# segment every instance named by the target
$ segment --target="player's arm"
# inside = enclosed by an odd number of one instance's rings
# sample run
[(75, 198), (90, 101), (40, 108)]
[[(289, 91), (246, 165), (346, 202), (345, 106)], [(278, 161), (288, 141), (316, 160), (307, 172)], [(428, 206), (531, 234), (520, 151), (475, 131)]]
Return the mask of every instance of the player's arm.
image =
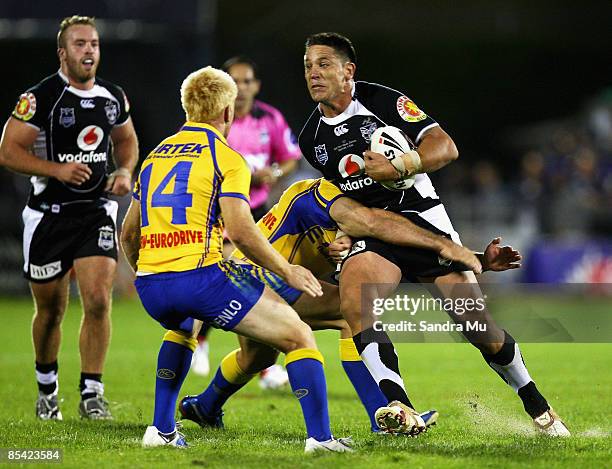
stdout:
[(305, 292), (311, 296), (316, 297), (322, 295), (321, 285), (308, 269), (295, 265), (290, 264), (285, 258), (272, 247), (256, 225), (251, 214), (248, 203), (244, 199), (237, 197), (220, 197), (219, 201), (227, 235), (234, 245), (248, 258), (255, 263), (281, 276), (291, 286)]
[(127, 194), (131, 189), (132, 174), (138, 161), (138, 141), (132, 120), (133, 119), (129, 118), (124, 124), (113, 128), (110, 135), (113, 143), (113, 154), (117, 168), (109, 177), (107, 183), (106, 190), (116, 195), (122, 196)]
[(425, 132), (416, 150), (420, 159), (420, 163), (416, 162), (412, 155), (407, 154), (401, 155), (407, 171), (413, 173), (426, 173), (433, 172), (440, 169), (458, 158), (459, 155), (457, 147), (451, 137), (439, 126), (435, 126)]
[(336, 222), (341, 230), (348, 235), (356, 237), (373, 237), (391, 244), (421, 248), (434, 250), (441, 256), (447, 259), (463, 263), (476, 273), (480, 273), (482, 269), (480, 262), (472, 251), (442, 236), (435, 234), (416, 225), (410, 221), (397, 214), (383, 210), (366, 207), (358, 202), (347, 197), (340, 197), (334, 201), (330, 208), (329, 214)]
[(120, 240), (121, 247), (126, 258), (133, 271), (136, 272), (140, 246), (140, 229), (141, 225), (140, 212), (140, 202), (134, 198), (133, 198), (123, 222)]
[(79, 185), (88, 180), (91, 175), (91, 169), (83, 163), (58, 163), (39, 158), (34, 155), (30, 151), (39, 133), (38, 129), (10, 116), (4, 127), (2, 137), (0, 141), (0, 164), (13, 171), (23, 174), (55, 178), (63, 182)]
[(365, 165), (367, 174), (377, 181), (383, 181), (394, 180), (400, 177), (405, 177), (419, 173), (427, 173), (436, 171), (458, 158), (458, 150), (452, 138), (438, 125), (426, 131), (419, 145), (416, 149), (401, 155), (404, 164), (405, 170), (402, 174), (390, 163), (384, 155), (368, 150), (364, 152)]

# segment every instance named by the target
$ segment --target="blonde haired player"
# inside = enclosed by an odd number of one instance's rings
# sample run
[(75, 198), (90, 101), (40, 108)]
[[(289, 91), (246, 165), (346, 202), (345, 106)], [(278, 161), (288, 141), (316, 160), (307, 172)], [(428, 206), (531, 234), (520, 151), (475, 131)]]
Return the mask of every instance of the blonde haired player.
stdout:
[[(351, 451), (348, 440), (333, 438), (330, 430), (322, 356), (318, 350), (311, 330), (281, 298), (239, 265), (222, 259), (222, 235), (224, 227), (229, 237), (249, 258), (277, 274), (293, 287), (315, 297), (322, 294), (321, 285), (307, 269), (289, 263), (273, 249), (256, 227), (249, 210), (248, 199), (250, 172), (243, 158), (228, 146), (225, 140), (233, 120), (236, 86), (229, 75), (210, 66), (189, 74), (181, 88), (181, 101), (188, 120), (179, 132), (163, 140), (148, 156), (142, 166), (133, 200), (124, 222), (122, 245), (128, 261), (137, 273), (136, 288), (146, 311), (168, 330), (158, 356), (154, 420), (143, 436), (142, 446), (186, 446), (185, 438), (177, 431), (174, 415), (177, 396), (188, 370), (195, 342), (192, 336), (195, 318), (265, 343), (285, 353), (290, 381), (302, 407), (307, 429), (306, 452), (321, 450), (339, 452)], [(241, 381), (240, 355), (235, 350), (223, 362), (230, 380)]]

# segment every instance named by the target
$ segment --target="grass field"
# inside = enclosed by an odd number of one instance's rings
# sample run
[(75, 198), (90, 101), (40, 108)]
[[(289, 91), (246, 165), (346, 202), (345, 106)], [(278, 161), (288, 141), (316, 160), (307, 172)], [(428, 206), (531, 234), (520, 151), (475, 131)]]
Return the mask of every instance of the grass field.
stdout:
[[(89, 422), (78, 419), (78, 372), (77, 333), (80, 316), (78, 302), (73, 300), (63, 325), (64, 337), (59, 361), (63, 422), (39, 422), (34, 418), (35, 387), (30, 331), (32, 305), (30, 300), (0, 300), (2, 315), (0, 367), (0, 448), (61, 448), (64, 452), (63, 467), (346, 467), (357, 468), (388, 467), (611, 467), (612, 344), (523, 344), (522, 349), (531, 373), (547, 398), (567, 422), (575, 437), (564, 440), (534, 436), (530, 421), (514, 393), (483, 362), (478, 352), (467, 344), (402, 344), (398, 346), (403, 372), (414, 403), (421, 409), (436, 407), (441, 415), (438, 426), (416, 439), (371, 435), (366, 416), (339, 363), (336, 332), (317, 333), (319, 345), (325, 356), (332, 426), (335, 436), (353, 436), (359, 452), (348, 455), (328, 454), (308, 457), (303, 454), (304, 429), (298, 403), (289, 392), (261, 392), (254, 381), (228, 402), (225, 409), (226, 429), (205, 431), (188, 421), (183, 429), (192, 448), (182, 451), (169, 448), (143, 450), (139, 442), (152, 417), (156, 355), (163, 332), (135, 301), (117, 301), (113, 313), (113, 337), (104, 380), (115, 418), (112, 422)], [(211, 338), (211, 358), (213, 366), (236, 345), (234, 335), (215, 331)], [(201, 392), (209, 380), (190, 375), (180, 395)]]

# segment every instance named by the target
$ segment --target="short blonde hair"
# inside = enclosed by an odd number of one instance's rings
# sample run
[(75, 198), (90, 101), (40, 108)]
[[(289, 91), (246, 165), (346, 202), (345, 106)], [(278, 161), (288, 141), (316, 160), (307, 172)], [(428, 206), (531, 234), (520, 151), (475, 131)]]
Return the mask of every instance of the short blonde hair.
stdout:
[(64, 18), (61, 22), (59, 31), (57, 35), (57, 48), (65, 48), (66, 45), (65, 40), (65, 33), (68, 28), (74, 25), (87, 25), (97, 29), (95, 23), (95, 18), (86, 16), (73, 15), (73, 16)]
[(181, 102), (184, 110), (189, 121), (198, 122), (209, 122), (217, 118), (228, 105), (233, 105), (237, 95), (237, 86), (229, 74), (213, 67), (208, 66), (191, 73), (183, 82), (181, 88)]

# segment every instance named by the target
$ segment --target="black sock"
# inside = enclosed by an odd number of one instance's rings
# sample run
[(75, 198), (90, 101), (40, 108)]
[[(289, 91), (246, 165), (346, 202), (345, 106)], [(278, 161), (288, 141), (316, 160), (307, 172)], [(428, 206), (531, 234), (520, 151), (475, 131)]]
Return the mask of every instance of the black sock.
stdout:
[(550, 407), (546, 400), (538, 390), (534, 382), (530, 381), (529, 383), (518, 390), (518, 394), (522, 401), (525, 411), (533, 418), (538, 417), (548, 410), (550, 409)]
[(90, 373), (85, 373), (81, 372), (80, 378), (79, 389), (81, 393), (81, 399), (84, 400), (89, 398), (94, 397), (99, 394), (103, 394), (102, 374)]
[(483, 353), (483, 356), (491, 368), (508, 384), (515, 390), (522, 401), (525, 411), (533, 418), (540, 416), (550, 408), (546, 400), (538, 390), (530, 376), (525, 365), (522, 355), (513, 337), (505, 331), (504, 343), (502, 347), (496, 354), (490, 355)]
[(388, 335), (383, 331), (376, 331), (371, 327), (354, 336), (353, 340), (358, 351), (364, 363), (377, 383), (381, 391), (385, 396), (389, 402), (397, 400), (414, 409), (413, 405), (408, 397), (404, 388), (404, 384), (400, 374), (398, 359), (395, 349)]
[(58, 365), (57, 360), (49, 364), (41, 364), (35, 361), (35, 366), (38, 388), (41, 393), (48, 395), (53, 393), (57, 388)]

